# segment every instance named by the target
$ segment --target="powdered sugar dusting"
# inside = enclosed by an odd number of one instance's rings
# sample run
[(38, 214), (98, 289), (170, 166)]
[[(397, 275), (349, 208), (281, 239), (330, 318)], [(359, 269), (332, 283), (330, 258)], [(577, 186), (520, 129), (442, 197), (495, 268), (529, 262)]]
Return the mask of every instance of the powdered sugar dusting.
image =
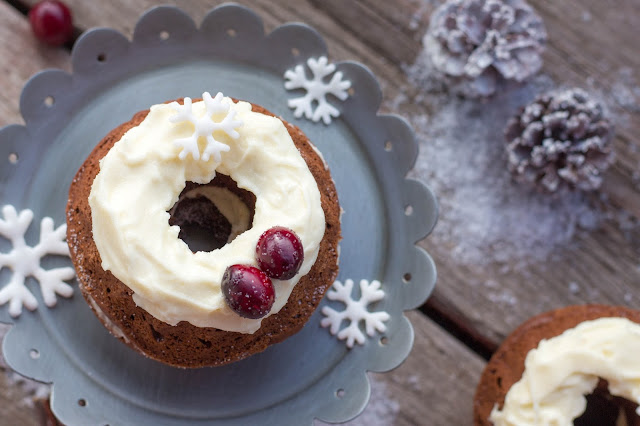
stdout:
[(624, 67), (617, 71), (617, 77), (612, 87), (611, 94), (612, 97), (621, 107), (633, 112), (640, 112), (640, 86), (637, 81), (632, 68), (628, 67)]
[(513, 182), (507, 169), (503, 131), (508, 119), (517, 113), (518, 108), (530, 102), (537, 95), (554, 86), (548, 77), (537, 77), (532, 83), (502, 91), (493, 99), (485, 101), (465, 100), (450, 96), (439, 90), (437, 83), (430, 80), (429, 65), (422, 59), (407, 70), (410, 80), (419, 87), (426, 87), (430, 91), (418, 94), (415, 99), (401, 98), (393, 101), (397, 108), (404, 103), (422, 102), (432, 112), (431, 116), (423, 112), (411, 114), (409, 118), (416, 132), (421, 151), (412, 175), (431, 186), (438, 195), (441, 211), (438, 225), (433, 232), (433, 243), (448, 250), (455, 261), (469, 265), (481, 265), (497, 262), (526, 264), (547, 259), (555, 247), (568, 245), (579, 228), (596, 228), (604, 215), (591, 196), (575, 193), (558, 198), (532, 192)]
[[(586, 84), (588, 91), (611, 112), (610, 117), (617, 128), (627, 128), (631, 123), (632, 118), (631, 113), (636, 113), (640, 112), (640, 82), (636, 76), (633, 69), (629, 67), (623, 67), (619, 69), (610, 71), (610, 75), (613, 79), (610, 84), (604, 84), (600, 79), (593, 77), (587, 77)], [(638, 150), (637, 146), (633, 145), (631, 149)]]

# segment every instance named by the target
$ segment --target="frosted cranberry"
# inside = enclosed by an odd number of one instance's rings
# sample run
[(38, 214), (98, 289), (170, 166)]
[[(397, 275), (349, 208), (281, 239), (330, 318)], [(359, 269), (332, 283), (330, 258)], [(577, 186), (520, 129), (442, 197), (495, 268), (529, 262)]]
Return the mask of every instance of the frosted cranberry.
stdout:
[(285, 280), (293, 278), (299, 270), (304, 259), (304, 253), (302, 244), (298, 236), (291, 230), (284, 227), (273, 227), (264, 232), (259, 239), (256, 248), (256, 256), (260, 269), (266, 273), (270, 278)]
[(255, 319), (265, 316), (271, 309), (275, 299), (275, 291), (272, 283), (269, 277), (259, 269), (252, 266), (235, 264), (227, 268), (223, 276), (221, 287), (223, 294), (228, 305), (239, 315), (246, 318)]
[(56, 46), (61, 45), (70, 40), (73, 34), (72, 17), (70, 10), (65, 4), (57, 0), (45, 0), (38, 3), (30, 10), (28, 15), (31, 26), (34, 33), (37, 38), (45, 43)]

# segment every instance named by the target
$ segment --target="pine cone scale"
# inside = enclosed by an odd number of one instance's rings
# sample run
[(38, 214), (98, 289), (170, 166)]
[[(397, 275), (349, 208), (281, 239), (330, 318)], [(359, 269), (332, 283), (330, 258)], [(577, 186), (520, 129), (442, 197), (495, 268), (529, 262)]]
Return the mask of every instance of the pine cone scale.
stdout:
[(436, 69), (449, 78), (454, 88), (471, 97), (486, 96), (492, 95), (500, 82), (512, 80), (522, 82), (537, 72), (543, 63), (541, 57), (546, 41), (546, 32), (542, 20), (524, 0), (449, 0), (438, 8), (432, 15), (429, 29), (424, 39), (425, 50), (429, 54)]
[(528, 184), (545, 192), (578, 189), (588, 191), (596, 189), (602, 184), (602, 173), (609, 167), (613, 160), (611, 145), (613, 134), (613, 127), (605, 117), (601, 106), (580, 89), (569, 89), (542, 95), (523, 108), (518, 115), (510, 120), (505, 129), (507, 156), (510, 171), (516, 181)]

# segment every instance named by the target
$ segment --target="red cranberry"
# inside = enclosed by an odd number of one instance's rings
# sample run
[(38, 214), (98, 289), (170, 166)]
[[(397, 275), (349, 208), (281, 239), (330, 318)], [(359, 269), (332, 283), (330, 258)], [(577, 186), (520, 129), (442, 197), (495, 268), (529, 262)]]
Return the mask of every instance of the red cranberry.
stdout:
[(275, 299), (275, 290), (269, 277), (259, 269), (252, 266), (236, 264), (227, 268), (223, 276), (222, 283), (222, 291), (228, 305), (239, 315), (246, 318), (255, 319), (265, 316), (271, 309)]
[(284, 227), (277, 226), (269, 229), (262, 234), (258, 241), (256, 248), (256, 256), (260, 269), (264, 271), (270, 278), (285, 280), (293, 278), (299, 270), (304, 260), (304, 253), (302, 244), (298, 236), (291, 230)]
[(45, 0), (38, 3), (30, 10), (28, 15), (32, 29), (36, 37), (45, 43), (56, 46), (61, 45), (70, 40), (73, 33), (72, 16), (68, 7), (60, 1), (56, 0)]

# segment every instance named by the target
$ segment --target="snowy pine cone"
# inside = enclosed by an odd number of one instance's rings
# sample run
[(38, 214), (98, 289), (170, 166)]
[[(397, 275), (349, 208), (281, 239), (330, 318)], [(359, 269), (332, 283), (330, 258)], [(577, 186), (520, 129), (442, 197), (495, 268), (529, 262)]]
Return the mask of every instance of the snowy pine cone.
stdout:
[(430, 26), (423, 40), (426, 51), (436, 69), (442, 73), (452, 89), (468, 97), (486, 97), (492, 95), (496, 90), (498, 83), (503, 80), (522, 82), (537, 72), (542, 66), (542, 54), (546, 40), (546, 32), (542, 20), (524, 0), (449, 0), (434, 11), (431, 17)]
[(531, 184), (544, 192), (554, 192), (564, 189), (578, 189), (587, 191), (599, 188), (602, 181), (602, 172), (610, 166), (613, 160), (612, 144), (613, 128), (609, 121), (604, 117), (602, 106), (581, 89), (569, 89), (548, 93), (538, 97), (507, 123), (505, 131), (507, 142), (508, 166), (515, 179), (520, 182)]

